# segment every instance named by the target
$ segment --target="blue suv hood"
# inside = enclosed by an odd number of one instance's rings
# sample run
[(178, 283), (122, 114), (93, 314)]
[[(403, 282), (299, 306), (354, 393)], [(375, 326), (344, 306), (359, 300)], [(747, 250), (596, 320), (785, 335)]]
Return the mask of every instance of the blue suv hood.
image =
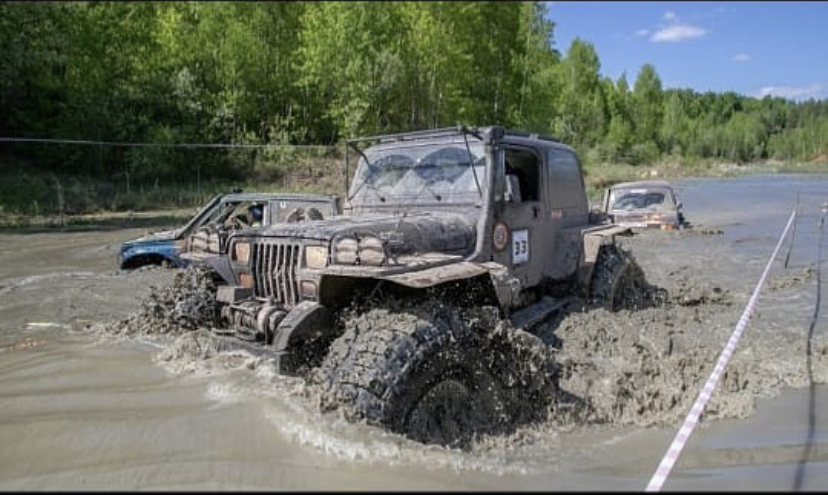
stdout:
[(133, 246), (143, 244), (154, 244), (160, 242), (167, 242), (175, 240), (176, 230), (165, 230), (163, 231), (155, 232), (123, 243), (124, 246)]

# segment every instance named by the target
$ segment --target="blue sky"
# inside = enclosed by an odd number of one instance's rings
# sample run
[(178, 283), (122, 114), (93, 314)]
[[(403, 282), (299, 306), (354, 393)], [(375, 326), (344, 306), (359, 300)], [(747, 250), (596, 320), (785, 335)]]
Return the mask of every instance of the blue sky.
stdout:
[(719, 92), (732, 91), (749, 97), (778, 96), (793, 100), (828, 99), (828, 1), (735, 1), (728, 2), (594, 1), (549, 1), (547, 5), (548, 18), (555, 23), (553, 34), (554, 45), (564, 56), (576, 37), (594, 45), (601, 64), (600, 73), (615, 80), (624, 72), (631, 88), (642, 66), (647, 63), (654, 65), (664, 88), (687, 88), (700, 92)]

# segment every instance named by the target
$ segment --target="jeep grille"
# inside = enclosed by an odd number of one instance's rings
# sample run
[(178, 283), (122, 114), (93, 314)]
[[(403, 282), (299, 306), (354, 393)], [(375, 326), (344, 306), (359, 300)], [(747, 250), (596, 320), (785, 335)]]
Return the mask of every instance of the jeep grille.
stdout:
[(295, 243), (281, 242), (273, 238), (256, 242), (252, 247), (251, 271), (254, 279), (254, 291), (256, 296), (272, 299), (282, 303), (288, 308), (292, 307), (299, 302), (298, 284), (296, 278), (296, 271), (300, 256), (301, 246)]

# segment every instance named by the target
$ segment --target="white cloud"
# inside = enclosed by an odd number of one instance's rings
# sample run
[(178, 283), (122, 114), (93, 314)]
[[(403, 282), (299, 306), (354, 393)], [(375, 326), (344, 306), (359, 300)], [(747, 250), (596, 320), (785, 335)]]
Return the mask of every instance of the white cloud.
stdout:
[(733, 61), (738, 62), (747, 62), (751, 60), (751, 57), (748, 55), (743, 53), (739, 53), (732, 58)]
[(650, 37), (650, 41), (655, 42), (678, 42), (686, 39), (697, 38), (701, 37), (707, 34), (706, 30), (702, 28), (694, 26), (676, 24), (659, 30)]
[(647, 29), (639, 29), (635, 34), (636, 37), (641, 37), (646, 36), (651, 32)]
[(807, 100), (812, 98), (816, 99), (820, 99), (828, 97), (828, 84), (818, 84), (820, 83), (802, 87), (784, 86), (773, 86), (763, 87), (758, 93), (757, 98), (763, 98), (766, 96), (780, 97), (793, 100)]
[[(708, 33), (705, 29), (695, 26), (680, 23), (680, 19), (676, 13), (672, 11), (664, 12), (663, 18), (668, 24), (665, 28), (663, 25), (657, 31), (653, 32), (649, 39), (653, 42), (678, 42), (688, 39), (702, 37)], [(643, 29), (638, 31), (637, 35), (642, 36), (646, 36), (648, 32)]]

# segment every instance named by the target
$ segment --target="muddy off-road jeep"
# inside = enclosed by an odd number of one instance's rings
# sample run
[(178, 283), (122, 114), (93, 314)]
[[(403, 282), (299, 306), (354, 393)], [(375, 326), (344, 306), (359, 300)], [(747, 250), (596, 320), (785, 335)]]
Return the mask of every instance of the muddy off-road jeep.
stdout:
[(554, 370), (529, 350), (544, 345), (527, 330), (559, 309), (573, 296), (614, 307), (623, 302), (631, 264), (613, 237), (627, 228), (592, 223), (579, 160), (573, 149), (551, 138), (493, 127), (460, 127), (349, 140), (345, 160), (347, 181), (350, 154), (359, 158), (341, 216), (298, 224), (279, 224), (261, 230), (235, 233), (228, 240), (228, 254), (209, 261), (226, 282), (216, 290), (223, 324), (232, 341), (271, 354), (280, 374), (305, 374), (321, 386), (328, 402), (356, 417), (426, 443), (462, 446), (477, 434), (506, 431), (534, 416), (528, 410), (541, 408), (554, 382)]

